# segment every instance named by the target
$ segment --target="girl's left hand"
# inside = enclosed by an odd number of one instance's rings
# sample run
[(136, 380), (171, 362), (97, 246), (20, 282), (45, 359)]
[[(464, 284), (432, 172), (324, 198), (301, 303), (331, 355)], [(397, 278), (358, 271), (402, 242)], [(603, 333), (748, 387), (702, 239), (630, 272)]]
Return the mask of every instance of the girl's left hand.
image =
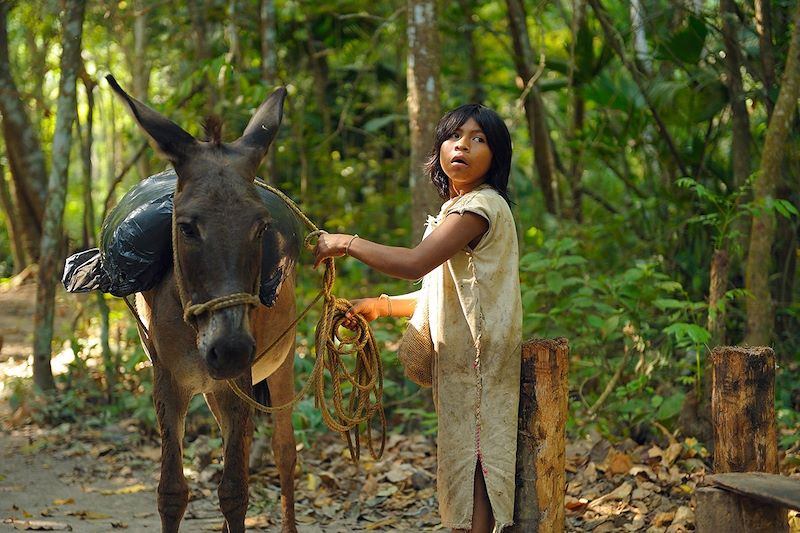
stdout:
[(340, 257), (345, 255), (346, 246), (351, 236), (343, 234), (333, 234), (323, 233), (318, 236), (317, 244), (314, 250), (315, 260), (313, 267), (316, 269), (319, 264), (325, 259), (329, 257)]

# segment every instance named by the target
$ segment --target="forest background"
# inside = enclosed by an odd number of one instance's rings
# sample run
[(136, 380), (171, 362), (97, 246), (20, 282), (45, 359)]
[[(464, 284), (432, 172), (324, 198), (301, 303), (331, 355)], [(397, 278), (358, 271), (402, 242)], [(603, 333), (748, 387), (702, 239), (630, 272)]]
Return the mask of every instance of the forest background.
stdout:
[[(146, 433), (155, 430), (150, 371), (138, 342), (135, 324), (120, 301), (107, 295), (66, 295), (58, 282), (66, 255), (95, 246), (105, 215), (134, 183), (165, 168), (102, 80), (110, 72), (134, 95), (198, 136), (207, 114), (222, 116), (229, 139), (238, 136), (255, 108), (277, 84), (289, 88), (283, 126), (260, 175), (292, 197), (319, 227), (410, 247), (419, 239), (426, 215), (437, 210), (433, 190), (420, 173), (441, 113), (465, 102), (483, 102), (505, 117), (515, 143), (510, 189), (520, 242), (525, 337), (567, 337), (570, 342), (570, 434), (596, 430), (610, 437), (643, 440), (664, 430), (709, 440), (707, 359), (712, 347), (725, 344), (770, 345), (777, 353), (777, 403), (783, 449), (797, 445), (800, 419), (800, 307), (797, 283), (800, 126), (795, 110), (800, 86), (800, 4), (789, 0), (630, 0), (485, 1), (237, 0), (80, 2), (75, 0), (0, 1), (0, 111), (3, 128), (0, 191), (0, 274), (6, 278), (36, 271), (37, 295), (31, 376), (3, 379), (10, 405), (44, 422), (137, 418)], [(404, 323), (384, 320), (373, 324), (385, 366), (385, 401), (392, 430), (434, 432), (436, 423), (428, 394), (405, 380), (394, 354)], [(409, 285), (378, 274), (351, 259), (338, 260), (336, 294), (348, 298), (409, 291)], [(298, 388), (311, 371), (314, 313), (300, 324), (295, 364)], [(324, 427), (310, 397), (294, 411), (299, 438), (310, 439)], [(305, 306), (321, 283), (306, 254), (299, 278), (298, 303)], [(55, 296), (80, 310), (65, 329), (52, 327)], [(66, 346), (75, 358), (55, 376), (49, 360)], [(208, 416), (200, 398), (192, 406), (192, 416)]]

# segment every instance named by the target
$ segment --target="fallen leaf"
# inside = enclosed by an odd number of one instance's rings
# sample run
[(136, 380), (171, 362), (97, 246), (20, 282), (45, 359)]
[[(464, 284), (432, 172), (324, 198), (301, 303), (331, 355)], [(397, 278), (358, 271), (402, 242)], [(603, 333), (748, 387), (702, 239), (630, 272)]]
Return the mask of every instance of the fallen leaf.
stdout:
[(59, 506), (62, 505), (74, 504), (75, 502), (74, 498), (66, 498), (64, 499), (59, 499), (53, 500), (53, 505)]
[(397, 522), (397, 518), (391, 517), (371, 524), (366, 527), (367, 530), (373, 530), (387, 526), (391, 525)]
[(623, 474), (628, 472), (633, 467), (633, 461), (630, 456), (624, 453), (618, 453), (613, 456), (608, 464), (606, 471), (611, 474)]
[(123, 487), (118, 489), (114, 489), (100, 490), (101, 494), (106, 495), (110, 495), (133, 494), (149, 490), (145, 485), (141, 484), (136, 484), (131, 486)]
[(67, 512), (67, 516), (74, 516), (79, 518), (83, 520), (102, 520), (112, 518), (112, 516), (104, 513), (83, 510), (81, 511)]
[(4, 523), (9, 523), (13, 525), (16, 530), (55, 531), (72, 531), (72, 527), (68, 524), (57, 522), (30, 520), (22, 520), (10, 519), (10, 521), (4, 521)]

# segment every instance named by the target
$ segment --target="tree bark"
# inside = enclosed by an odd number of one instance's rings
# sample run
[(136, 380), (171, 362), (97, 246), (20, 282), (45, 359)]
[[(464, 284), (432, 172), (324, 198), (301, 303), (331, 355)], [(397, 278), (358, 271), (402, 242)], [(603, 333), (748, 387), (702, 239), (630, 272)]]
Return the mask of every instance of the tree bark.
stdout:
[(25, 250), (24, 245), (21, 239), (22, 232), (19, 226), (19, 219), (5, 175), (5, 169), (0, 163), (0, 202), (8, 222), (7, 228), (11, 249), (13, 264), (13, 273), (16, 274), (22, 271), (27, 265)]
[(480, 55), (475, 45), (474, 33), (473, 29), (474, 25), (474, 15), (472, 6), (470, 0), (459, 0), (459, 4), (462, 12), (465, 26), (462, 32), (466, 46), (465, 58), (468, 62), (469, 68), (468, 82), (469, 80), (469, 100), (474, 103), (482, 103), (484, 99), (484, 94), (483, 87), (481, 82)]
[(755, 208), (752, 221), (746, 265), (745, 286), (749, 294), (746, 300), (747, 328), (745, 343), (752, 345), (768, 345), (772, 336), (774, 318), (769, 283), (771, 250), (775, 235), (775, 215), (771, 204), (774, 199), (776, 186), (781, 174), (781, 168), (800, 92), (800, 3), (794, 13), (794, 25), (777, 101), (767, 129), (760, 166), (753, 185), (753, 201)]
[[(261, 78), (266, 87), (275, 87), (278, 83), (277, 40), (277, 18), (274, 0), (261, 0), (260, 9), (261, 63)], [(265, 178), (269, 184), (277, 185), (276, 166), (276, 156), (274, 147), (270, 146), (268, 153), (264, 160)]]
[(568, 340), (563, 338), (528, 341), (523, 344), (521, 352), (522, 360), (518, 430), (514, 523), (509, 529), (510, 533), (533, 532), (550, 533), (563, 532), (565, 524), (564, 499), (566, 486), (565, 467), (566, 445), (566, 428), (568, 409)]
[(48, 181), (48, 191), (44, 214), (34, 320), (34, 383), (42, 390), (53, 390), (55, 386), (50, 363), (53, 332), (55, 286), (60, 277), (63, 266), (63, 218), (67, 189), (72, 131), (77, 111), (76, 91), (81, 62), (80, 57), (85, 0), (66, 0), (62, 21), (62, 51), (56, 121), (53, 141), (51, 170)]
[(727, 249), (716, 249), (713, 254), (711, 260), (708, 305), (707, 328), (711, 335), (710, 345), (715, 346), (719, 346), (725, 344), (725, 337), (726, 333), (725, 322), (726, 315), (724, 307), (720, 307), (720, 302), (722, 302), (727, 288), (729, 265), (729, 255)]
[(8, 44), (7, 19), (12, 3), (8, 2), (0, 2), (0, 111), (7, 155), (13, 182), (23, 241), (27, 256), (34, 261), (38, 260), (42, 235), (41, 225), (47, 186), (47, 178), (44, 157), (39, 140), (18, 91), (10, 69)]
[(427, 215), (438, 213), (441, 202), (429, 180), (423, 178), (423, 167), (429, 155), (434, 138), (435, 129), (441, 115), (439, 80), (440, 53), (439, 48), (435, 0), (408, 0), (407, 7), (407, 76), (409, 123), (411, 149), (409, 173), (409, 186), (412, 197), (412, 236), (415, 243), (421, 240)]
[(727, 83), (732, 114), (733, 135), (732, 140), (732, 164), (734, 185), (738, 188), (745, 184), (750, 175), (750, 148), (751, 138), (749, 117), (746, 106), (741, 73), (741, 51), (737, 37), (737, 29), (735, 7), (733, 0), (720, 0), (720, 7), (722, 26), (722, 32), (726, 55)]
[(529, 135), (533, 146), (535, 167), (547, 212), (555, 215), (559, 213), (558, 198), (558, 189), (554, 154), (546, 117), (543, 99), (536, 83), (528, 87), (535, 73), (535, 65), (537, 64), (529, 38), (525, 11), (521, 0), (507, 0), (508, 17), (514, 49), (514, 59), (517, 72), (522, 81), (523, 90), (528, 90), (524, 103)]
[(774, 49), (772, 37), (772, 23), (771, 6), (769, 0), (754, 0), (756, 30), (759, 42), (759, 57), (761, 65), (761, 76), (764, 86), (765, 98), (768, 114), (770, 118), (774, 108), (774, 103), (770, 95), (775, 82), (775, 70)]
[(775, 416), (775, 354), (770, 347), (716, 347), (711, 354), (712, 376), (712, 419), (714, 435), (714, 469), (715, 473), (736, 472), (756, 472), (778, 473), (777, 430)]
[[(134, 53), (130, 58), (132, 75), (133, 93), (134, 97), (144, 102), (148, 102), (149, 84), (151, 71), (150, 64), (147, 60), (148, 24), (148, 9), (144, 7), (142, 0), (135, 0), (134, 5), (135, 9), (133, 31), (134, 44), (133, 49)], [(136, 163), (140, 180), (152, 175), (149, 159), (141, 156)]]

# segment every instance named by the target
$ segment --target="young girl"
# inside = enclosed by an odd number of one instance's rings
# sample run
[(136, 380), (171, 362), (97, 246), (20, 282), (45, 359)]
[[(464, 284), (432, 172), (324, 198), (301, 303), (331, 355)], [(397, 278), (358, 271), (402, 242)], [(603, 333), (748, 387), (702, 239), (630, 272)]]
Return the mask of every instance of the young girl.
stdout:
[(499, 531), (513, 521), (517, 424), (520, 379), (521, 305), (518, 269), (518, 243), (507, 192), (512, 150), (509, 132), (495, 111), (473, 103), (446, 113), (437, 126), (434, 145), (425, 169), (444, 202), (438, 217), (430, 217), (424, 239), (413, 249), (383, 245), (349, 234), (323, 234), (317, 243), (315, 267), (326, 257), (349, 255), (390, 276), (413, 280), (425, 277), (422, 290), (407, 295), (356, 300), (348, 314), (359, 314), (369, 321), (381, 316), (412, 316), (418, 303), (427, 305), (428, 324), (435, 354), (432, 377), (438, 418), (438, 467), (437, 484), (442, 524), (456, 531), (489, 532), (496, 526)]

